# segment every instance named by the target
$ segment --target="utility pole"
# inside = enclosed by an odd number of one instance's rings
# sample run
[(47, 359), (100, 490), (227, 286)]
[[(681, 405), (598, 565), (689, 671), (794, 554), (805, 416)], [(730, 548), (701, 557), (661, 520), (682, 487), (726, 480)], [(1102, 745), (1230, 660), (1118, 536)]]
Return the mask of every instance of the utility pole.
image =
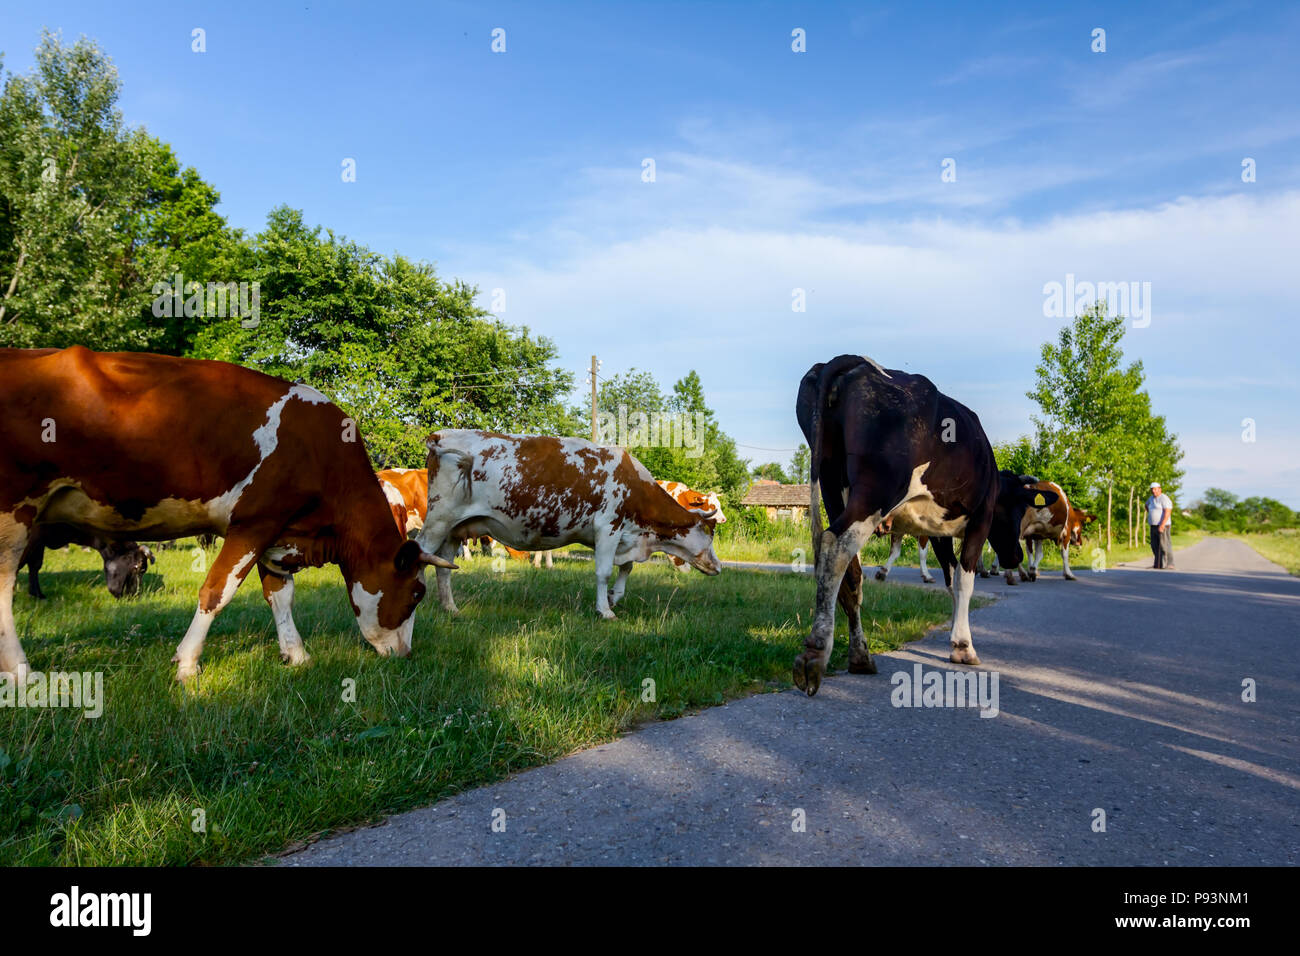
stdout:
[(590, 372), (591, 386), (591, 439), (594, 443), (599, 441), (598, 435), (597, 414), (597, 375), (598, 363), (597, 356), (593, 355), (591, 358), (591, 368)]

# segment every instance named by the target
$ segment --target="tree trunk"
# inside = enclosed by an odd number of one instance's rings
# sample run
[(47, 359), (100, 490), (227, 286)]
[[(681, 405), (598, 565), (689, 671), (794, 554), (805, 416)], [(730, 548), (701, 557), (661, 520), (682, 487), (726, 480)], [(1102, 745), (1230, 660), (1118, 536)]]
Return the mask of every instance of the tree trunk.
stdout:
[(1106, 550), (1110, 552), (1112, 544), (1112, 527), (1113, 493), (1113, 482), (1108, 483), (1107, 506), (1107, 518), (1106, 525), (1107, 545)]
[(7, 301), (11, 298), (15, 291), (17, 286), (20, 272), (25, 262), (26, 256), (25, 250), (20, 246), (19, 253), (14, 269), (14, 273), (6, 291), (3, 299), (0, 303), (0, 321), (3, 321), (7, 308)]
[(1133, 499), (1134, 493), (1134, 486), (1130, 485), (1128, 491), (1128, 504), (1127, 519), (1129, 547), (1131, 548), (1135, 547), (1135, 531)]

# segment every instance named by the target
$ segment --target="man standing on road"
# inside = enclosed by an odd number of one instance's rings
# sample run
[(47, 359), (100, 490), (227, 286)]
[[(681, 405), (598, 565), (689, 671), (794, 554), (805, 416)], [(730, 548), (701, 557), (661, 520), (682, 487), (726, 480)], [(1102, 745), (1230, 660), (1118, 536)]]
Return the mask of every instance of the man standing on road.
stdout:
[(1163, 494), (1159, 482), (1153, 482), (1150, 486), (1150, 495), (1145, 503), (1147, 511), (1151, 545), (1154, 559), (1153, 569), (1175, 569), (1173, 562), (1171, 538), (1172, 503), (1169, 497)]

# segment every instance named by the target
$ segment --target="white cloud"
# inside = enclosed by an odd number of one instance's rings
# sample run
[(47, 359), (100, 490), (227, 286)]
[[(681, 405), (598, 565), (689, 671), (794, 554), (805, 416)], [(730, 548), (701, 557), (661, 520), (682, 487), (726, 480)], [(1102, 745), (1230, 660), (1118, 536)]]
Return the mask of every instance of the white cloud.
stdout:
[[(1283, 416), (1270, 431), (1270, 453), (1241, 449), (1236, 423), (1295, 379), (1295, 262), (1300, 251), (1300, 191), (1183, 198), (1154, 207), (1058, 216), (1042, 223), (972, 223), (941, 217), (847, 225), (810, 225), (799, 209), (844, 199), (807, 177), (755, 174), (741, 190), (719, 186), (711, 215), (615, 241), (596, 242), (575, 227), (602, 202), (601, 221), (615, 220), (624, 209), (604, 190), (588, 200), (542, 264), (525, 259), (499, 272), (451, 269), (484, 289), (507, 288), (512, 320), (556, 339), (567, 364), (578, 370), (592, 353), (600, 354), (608, 374), (633, 365), (654, 372), (664, 385), (696, 368), (726, 430), (745, 444), (786, 449), (801, 440), (792, 412), (796, 383), (810, 365), (845, 351), (869, 354), (887, 366), (924, 373), (979, 414), (994, 441), (1028, 431), (1032, 406), (1025, 397), (1041, 343), (1054, 337), (1061, 322), (1043, 317), (1043, 283), (1065, 279), (1151, 282), (1154, 315), (1150, 327), (1126, 334), (1126, 356), (1144, 361), (1154, 405), (1180, 434), (1188, 457), (1187, 490), (1198, 494), (1206, 484), (1225, 483), (1244, 494), (1267, 493), (1300, 506), (1300, 489), (1287, 489), (1284, 475), (1300, 466), (1300, 425)], [(1217, 414), (1232, 441), (1221, 444), (1200, 425)], [(774, 204), (763, 216), (747, 216), (744, 202), (764, 196)], [(727, 183), (735, 170), (719, 164), (692, 167)], [(807, 313), (791, 312), (791, 289), (806, 289)], [(628, 203), (630, 223), (642, 216), (639, 199)], [(704, 202), (711, 194), (703, 182), (692, 187)], [(1210, 480), (1235, 467), (1233, 482)]]

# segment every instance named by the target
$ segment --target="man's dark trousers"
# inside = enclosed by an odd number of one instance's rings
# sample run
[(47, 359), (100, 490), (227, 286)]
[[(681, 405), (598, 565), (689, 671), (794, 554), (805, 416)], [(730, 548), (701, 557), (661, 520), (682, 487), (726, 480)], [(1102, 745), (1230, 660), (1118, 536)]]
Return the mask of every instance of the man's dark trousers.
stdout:
[(1163, 544), (1164, 535), (1157, 524), (1153, 524), (1149, 526), (1150, 538), (1150, 542), (1154, 560), (1153, 568), (1159, 569), (1164, 567), (1165, 561), (1168, 556), (1164, 553)]

